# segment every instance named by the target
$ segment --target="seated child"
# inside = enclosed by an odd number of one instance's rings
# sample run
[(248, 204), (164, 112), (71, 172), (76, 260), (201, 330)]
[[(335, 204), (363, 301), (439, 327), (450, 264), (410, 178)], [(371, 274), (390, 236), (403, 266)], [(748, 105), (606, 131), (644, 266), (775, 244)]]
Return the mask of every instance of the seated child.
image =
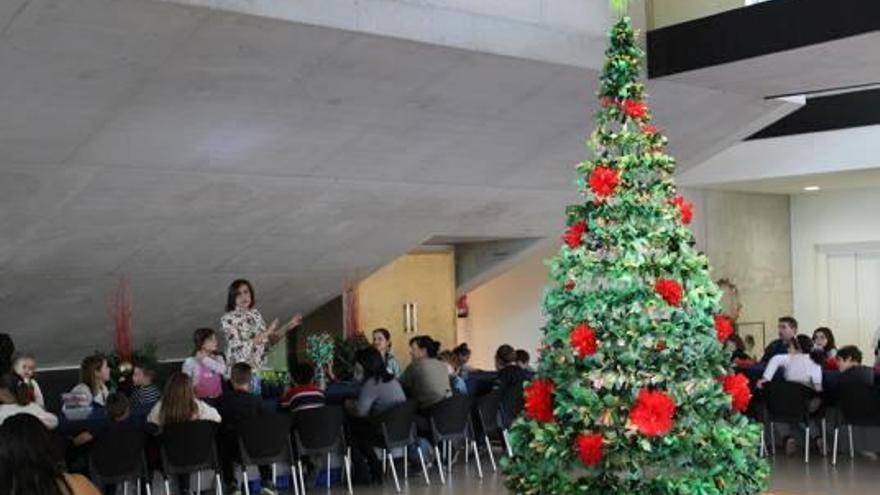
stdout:
[(30, 399), (41, 407), (45, 408), (44, 399), (39, 385), (34, 377), (36, 368), (35, 358), (31, 354), (23, 353), (15, 356), (12, 361), (13, 371), (24, 383), (29, 388), (28, 392)]
[[(237, 426), (241, 421), (265, 414), (270, 414), (274, 412), (273, 408), (260, 398), (252, 393), (252, 367), (246, 363), (237, 363), (232, 367), (230, 376), (231, 390), (225, 390), (219, 401), (219, 411), (222, 417), (221, 436), (222, 469), (225, 482), (231, 486), (235, 484), (233, 463), (240, 457), (238, 449)], [(264, 489), (261, 493), (266, 495), (271, 491), (267, 486), (272, 478), (271, 466), (259, 466), (262, 483)]]
[(314, 369), (310, 364), (302, 363), (297, 365), (291, 373), (293, 384), (288, 388), (281, 401), (282, 406), (292, 412), (321, 407), (326, 404), (325, 394), (314, 382)]
[(158, 386), (154, 383), (156, 374), (154, 369), (146, 363), (135, 363), (132, 375), (132, 383), (134, 387), (131, 397), (131, 407), (136, 410), (141, 411), (148, 411), (161, 399), (161, 391)]
[(26, 414), (34, 416), (38, 419), (50, 430), (58, 427), (58, 418), (54, 415), (47, 412), (31, 399), (31, 389), (17, 376), (12, 373), (4, 377), (0, 377), (0, 425), (8, 418), (20, 414)]
[(109, 421), (100, 424), (92, 431), (84, 431), (77, 435), (73, 440), (74, 445), (80, 446), (93, 441), (95, 437), (107, 434), (112, 435), (114, 429), (127, 423), (130, 417), (131, 408), (129, 399), (124, 394), (115, 392), (108, 395), (105, 407)]
[(226, 363), (222, 356), (218, 354), (218, 342), (215, 330), (208, 328), (199, 328), (193, 334), (194, 351), (193, 355), (185, 360), (182, 366), (182, 371), (191, 377), (193, 387), (196, 398), (210, 402), (218, 400), (222, 393), (223, 376), (226, 372)]

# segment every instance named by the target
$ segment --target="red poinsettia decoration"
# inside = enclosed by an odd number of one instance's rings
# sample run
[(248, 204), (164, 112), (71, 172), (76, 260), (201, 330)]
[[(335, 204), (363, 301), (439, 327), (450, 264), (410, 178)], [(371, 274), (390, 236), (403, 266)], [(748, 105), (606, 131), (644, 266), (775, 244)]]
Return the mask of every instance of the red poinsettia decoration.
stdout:
[(527, 417), (535, 421), (547, 423), (555, 421), (553, 402), (553, 396), (555, 389), (555, 385), (552, 380), (539, 378), (534, 380), (525, 387), (524, 394), (524, 410)]
[(653, 135), (658, 134), (659, 130), (656, 126), (649, 124), (643, 124), (641, 127), (642, 132), (647, 135)]
[(573, 291), (576, 286), (576, 285), (575, 281), (571, 280), (567, 280), (564, 285), (564, 289), (567, 291)]
[(737, 373), (725, 376), (722, 380), (723, 389), (732, 397), (732, 405), (735, 410), (744, 413), (747, 409), (752, 397), (751, 389), (750, 388), (748, 378), (742, 374)]
[(839, 370), (839, 360), (835, 357), (827, 357), (823, 364), (823, 369), (831, 371)]
[(683, 197), (679, 195), (674, 198), (671, 203), (676, 206), (679, 212), (682, 222), (686, 225), (690, 224), (693, 218), (693, 203), (686, 201)]
[(734, 328), (732, 323), (729, 318), (723, 315), (714, 315), (714, 321), (717, 337), (719, 342), (726, 342), (734, 332)]
[(630, 413), (629, 420), (639, 432), (646, 436), (655, 437), (664, 435), (671, 430), (676, 407), (672, 398), (662, 391), (653, 391), (643, 388), (638, 395), (637, 401)]
[(604, 97), (600, 99), (600, 105), (605, 108), (610, 107), (615, 105), (616, 103), (615, 99), (610, 97)]
[(594, 466), (601, 462), (603, 455), (603, 438), (601, 434), (580, 434), (576, 440), (576, 447), (577, 453), (582, 463), (587, 466)]
[(591, 173), (589, 180), (589, 184), (591, 189), (598, 198), (603, 198), (612, 195), (619, 183), (619, 175), (612, 169), (603, 165), (597, 165)]
[(624, 113), (628, 116), (632, 118), (639, 119), (643, 118), (647, 115), (648, 109), (647, 105), (643, 102), (638, 100), (632, 100), (628, 99), (623, 101), (622, 106)]
[(683, 290), (680, 284), (674, 280), (661, 278), (656, 281), (655, 286), (655, 292), (661, 296), (668, 304), (675, 306), (679, 305), (682, 299)]
[(583, 358), (595, 354), (598, 347), (595, 332), (588, 324), (582, 323), (573, 330), (570, 335), (570, 343), (572, 347), (576, 352), (579, 357)]
[(583, 220), (570, 226), (563, 236), (563, 239), (570, 248), (574, 249), (582, 245), (582, 237), (587, 231), (587, 224)]

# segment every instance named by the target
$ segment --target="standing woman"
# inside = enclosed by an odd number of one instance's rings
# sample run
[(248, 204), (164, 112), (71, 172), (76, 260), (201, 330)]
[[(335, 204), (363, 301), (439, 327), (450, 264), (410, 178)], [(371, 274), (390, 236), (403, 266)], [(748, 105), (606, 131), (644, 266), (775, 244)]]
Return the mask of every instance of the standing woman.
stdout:
[[(258, 380), (258, 371), (265, 368), (267, 349), (276, 343), (288, 332), (302, 323), (302, 315), (296, 314), (285, 326), (280, 326), (278, 318), (274, 320), (267, 326), (261, 314), (255, 307), (255, 293), (250, 282), (243, 279), (237, 279), (229, 287), (225, 313), (221, 319), (222, 329), (225, 335), (227, 345), (226, 352), (227, 363), (231, 366), (241, 362), (247, 363), (255, 372), (253, 376)], [(258, 393), (259, 387), (255, 385), (254, 392)]]
[(390, 332), (384, 328), (377, 328), (372, 333), (372, 343), (374, 348), (378, 350), (384, 361), (387, 371), (395, 378), (399, 378), (401, 374), (401, 368), (399, 362), (391, 351), (391, 339)]

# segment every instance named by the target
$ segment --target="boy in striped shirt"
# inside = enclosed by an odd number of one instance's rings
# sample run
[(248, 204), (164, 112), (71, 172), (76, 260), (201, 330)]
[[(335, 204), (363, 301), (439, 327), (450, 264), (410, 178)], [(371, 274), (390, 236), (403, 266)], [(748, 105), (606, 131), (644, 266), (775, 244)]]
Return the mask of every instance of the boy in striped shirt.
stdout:
[(288, 389), (284, 395), (281, 402), (283, 407), (293, 412), (314, 408), (322, 407), (326, 404), (325, 393), (314, 382), (314, 369), (311, 365), (304, 363), (300, 363), (291, 371), (292, 384)]

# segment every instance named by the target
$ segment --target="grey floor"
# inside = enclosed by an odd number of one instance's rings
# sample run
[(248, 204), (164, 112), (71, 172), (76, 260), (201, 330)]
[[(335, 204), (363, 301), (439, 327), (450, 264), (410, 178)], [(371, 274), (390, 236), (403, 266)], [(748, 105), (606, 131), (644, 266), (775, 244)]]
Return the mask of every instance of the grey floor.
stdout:
[[(802, 458), (780, 456), (770, 460), (772, 468), (770, 491), (787, 494), (808, 495), (863, 495), (880, 493), (880, 462), (858, 458), (853, 461), (847, 458), (841, 458), (837, 466), (832, 466), (829, 459), (819, 458), (811, 460), (810, 465), (804, 465)], [(450, 494), (498, 495), (510, 493), (503, 487), (501, 475), (487, 473), (483, 480), (478, 479), (473, 464), (466, 466), (459, 464), (454, 471), (451, 482), (444, 486), (437, 483), (436, 472), (432, 472), (432, 486), (426, 486), (422, 477), (410, 477), (408, 485), (404, 486), (402, 493), (411, 495)], [(389, 480), (383, 487), (355, 487), (355, 495), (391, 495), (395, 493), (393, 482)], [(324, 489), (312, 489), (307, 493), (314, 494), (329, 493)], [(343, 489), (333, 489), (332, 494), (339, 495), (346, 493)]]

